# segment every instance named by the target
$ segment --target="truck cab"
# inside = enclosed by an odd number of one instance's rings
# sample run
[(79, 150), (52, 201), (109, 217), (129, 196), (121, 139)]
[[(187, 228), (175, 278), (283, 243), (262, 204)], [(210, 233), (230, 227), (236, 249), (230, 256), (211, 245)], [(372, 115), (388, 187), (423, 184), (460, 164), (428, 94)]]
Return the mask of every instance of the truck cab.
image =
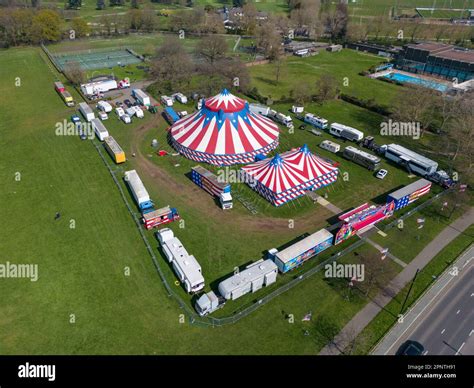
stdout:
[(200, 316), (204, 316), (209, 314), (224, 306), (225, 302), (225, 299), (216, 295), (212, 290), (208, 293), (204, 294), (196, 300), (195, 307), (196, 310)]
[(223, 192), (219, 195), (219, 199), (222, 209), (230, 209), (233, 207), (233, 203), (232, 194), (231, 196), (230, 192)]

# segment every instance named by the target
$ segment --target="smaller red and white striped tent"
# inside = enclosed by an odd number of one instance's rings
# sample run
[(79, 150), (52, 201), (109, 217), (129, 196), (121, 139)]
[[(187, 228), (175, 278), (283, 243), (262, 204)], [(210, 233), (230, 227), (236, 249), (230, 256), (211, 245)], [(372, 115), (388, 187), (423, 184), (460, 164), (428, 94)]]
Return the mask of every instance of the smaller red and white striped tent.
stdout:
[(286, 152), (280, 155), (278, 154), (272, 158), (269, 158), (241, 167), (244, 172), (246, 181), (248, 185), (276, 206), (278, 206), (304, 195), (306, 191), (313, 191), (328, 185), (336, 181), (339, 170), (330, 163), (319, 157), (311, 153), (306, 144), (298, 149)]

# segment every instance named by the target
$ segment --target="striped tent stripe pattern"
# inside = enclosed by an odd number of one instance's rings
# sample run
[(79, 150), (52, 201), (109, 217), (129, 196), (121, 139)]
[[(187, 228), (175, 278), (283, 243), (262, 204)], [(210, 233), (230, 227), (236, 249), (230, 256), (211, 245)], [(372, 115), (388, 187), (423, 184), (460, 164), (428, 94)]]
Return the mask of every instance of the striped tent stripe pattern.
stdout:
[(186, 157), (195, 161), (218, 165), (227, 165), (248, 163), (253, 162), (258, 154), (266, 154), (278, 146), (279, 130), (278, 126), (269, 119), (261, 115), (250, 112), (248, 102), (233, 95), (224, 89), (220, 94), (206, 100), (201, 109), (177, 121), (169, 130), (170, 143), (176, 150)]
[(304, 195), (306, 191), (313, 191), (337, 181), (338, 169), (328, 162), (311, 153), (307, 146), (304, 145), (297, 149), (260, 161), (242, 167), (248, 184), (252, 188), (269, 201), (276, 206), (278, 206)]

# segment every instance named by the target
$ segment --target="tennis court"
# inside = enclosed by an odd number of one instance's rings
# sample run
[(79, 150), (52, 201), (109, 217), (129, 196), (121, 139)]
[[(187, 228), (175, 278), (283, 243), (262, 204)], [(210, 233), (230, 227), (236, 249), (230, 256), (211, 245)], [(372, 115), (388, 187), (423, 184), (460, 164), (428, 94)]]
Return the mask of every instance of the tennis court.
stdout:
[(68, 63), (76, 62), (84, 70), (91, 70), (115, 67), (118, 66), (123, 66), (131, 64), (136, 64), (142, 62), (140, 58), (127, 49), (112, 49), (114, 50), (98, 51), (91, 50), (83, 52), (66, 52), (55, 54), (53, 54), (55, 60), (58, 66), (63, 70)]

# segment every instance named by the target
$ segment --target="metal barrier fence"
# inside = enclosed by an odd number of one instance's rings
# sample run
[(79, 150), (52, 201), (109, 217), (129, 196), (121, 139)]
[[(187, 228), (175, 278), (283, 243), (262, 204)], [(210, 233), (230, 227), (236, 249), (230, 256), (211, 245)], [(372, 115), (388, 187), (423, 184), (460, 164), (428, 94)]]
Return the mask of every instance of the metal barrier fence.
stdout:
[(50, 53), (50, 52), (42, 42), (41, 44), (41, 48), (43, 51), (47, 56), (50, 61), (54, 66), (59, 73), (63, 73), (63, 72), (60, 65), (57, 62), (53, 54)]
[[(140, 222), (137, 216), (129, 202), (115, 173), (104, 155), (101, 143), (94, 139), (93, 144), (107, 168), (114, 181), (127, 208), (133, 219), (162, 282), (169, 297), (173, 298), (188, 317), (191, 324), (206, 326), (222, 326), (235, 323), (241, 319), (247, 316), (276, 297), (291, 289), (306, 279), (321, 271), (325, 265), (332, 263), (367, 242), (361, 238), (346, 248), (330, 256), (330, 257), (309, 270), (289, 281), (273, 291), (259, 299), (247, 307), (238, 310), (229, 316), (220, 318), (210, 317), (212, 316), (201, 317), (195, 313), (193, 309), (178, 295), (171, 288), (161, 268), (158, 260), (151, 246)], [(411, 210), (385, 227), (384, 230), (387, 230), (394, 226), (401, 219), (405, 219), (420, 210), (426, 207), (451, 190), (445, 190)]]

